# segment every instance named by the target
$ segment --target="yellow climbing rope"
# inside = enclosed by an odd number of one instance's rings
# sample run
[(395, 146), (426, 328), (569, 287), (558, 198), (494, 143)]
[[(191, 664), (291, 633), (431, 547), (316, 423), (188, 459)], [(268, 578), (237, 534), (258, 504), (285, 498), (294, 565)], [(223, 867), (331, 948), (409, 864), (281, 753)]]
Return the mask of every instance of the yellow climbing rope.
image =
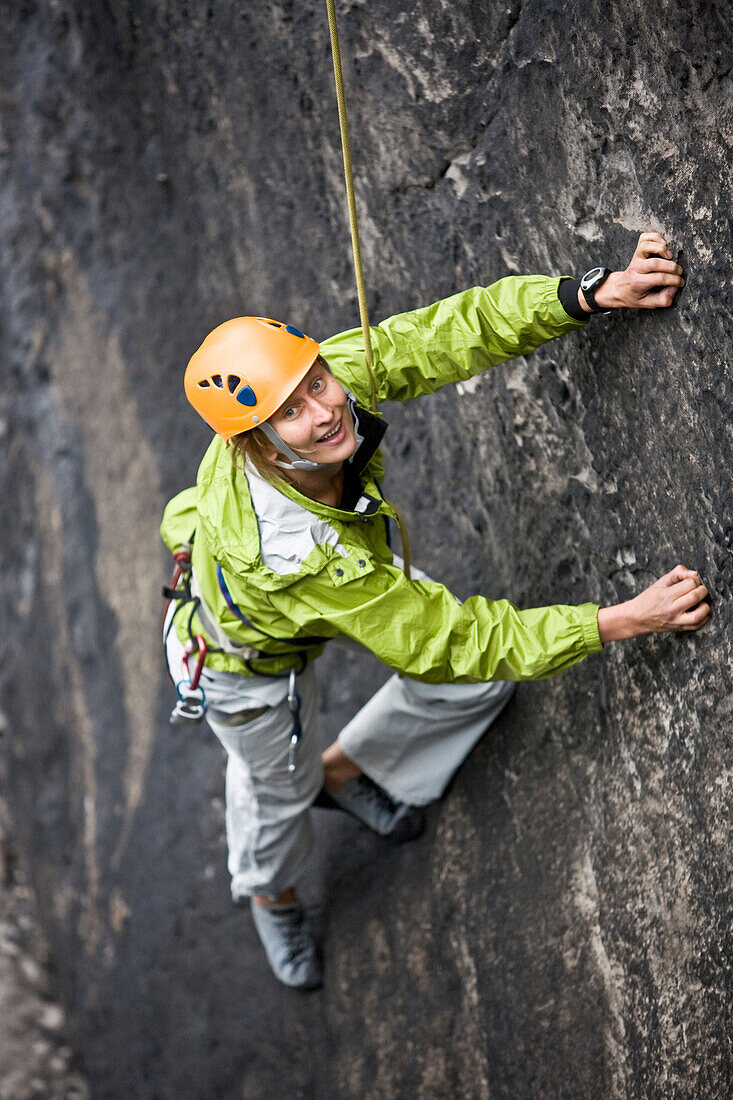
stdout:
[(327, 6), (338, 110), (350, 227), (360, 317), (364, 340), (366, 363), (369, 375), (371, 394), (371, 411), (376, 412), (376, 386), (372, 366), (373, 359), (359, 236), (347, 114), (334, 0), (326, 0)]
[[(373, 371), (373, 358), (359, 235), (344, 87), (334, 0), (326, 0), (337, 100), (349, 218), (360, 318), (364, 341), (365, 357), (370, 383), (370, 406), (372, 412), (376, 412), (376, 384)], [(410, 544), (406, 526), (399, 511), (393, 503), (385, 497), (385, 502), (393, 509), (399, 526), (402, 542), (405, 575), (410, 579)]]

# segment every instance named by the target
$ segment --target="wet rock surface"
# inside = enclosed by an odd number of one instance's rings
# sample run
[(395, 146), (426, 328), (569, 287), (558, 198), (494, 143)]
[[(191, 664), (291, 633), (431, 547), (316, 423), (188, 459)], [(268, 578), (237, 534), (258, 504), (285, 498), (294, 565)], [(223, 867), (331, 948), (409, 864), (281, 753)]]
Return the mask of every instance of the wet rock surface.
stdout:
[[(274, 986), (247, 914), (229, 906), (223, 835), (223, 755), (212, 736), (171, 734), (159, 643), (159, 586), (168, 566), (155, 531), (165, 499), (191, 481), (209, 435), (185, 403), (180, 382), (185, 361), (211, 326), (242, 312), (286, 317), (318, 338), (357, 323), (325, 13), (320, 4), (5, 4), (0, 111), (2, 542), (0, 701), (8, 720), (3, 752), (13, 845), (22, 853), (73, 1041), (93, 1097), (724, 1097), (730, 1093), (731, 1053), (731, 585), (733, 578), (730, 271), (731, 9), (724, 3), (511, 3), (339, 4), (370, 310), (373, 320), (515, 272), (566, 274), (627, 263), (639, 231), (656, 228), (684, 253), (689, 282), (675, 311), (611, 316), (466, 385), (388, 412), (389, 492), (406, 510), (417, 563), (460, 595), (508, 596), (519, 604), (625, 600), (679, 561), (696, 566), (711, 590), (715, 615), (703, 632), (614, 645), (556, 680), (526, 686), (462, 768), (419, 843), (393, 850), (341, 816), (316, 813), (320, 846), (302, 893), (322, 910), (326, 988), (304, 999)], [(341, 655), (323, 657), (324, 738), (330, 738), (380, 681), (380, 666)]]

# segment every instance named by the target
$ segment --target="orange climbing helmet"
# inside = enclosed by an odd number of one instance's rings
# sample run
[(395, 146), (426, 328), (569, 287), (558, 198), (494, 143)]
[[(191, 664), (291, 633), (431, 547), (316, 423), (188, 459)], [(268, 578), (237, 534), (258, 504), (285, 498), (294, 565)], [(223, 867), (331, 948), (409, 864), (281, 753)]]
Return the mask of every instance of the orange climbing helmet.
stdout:
[(319, 344), (293, 326), (267, 318), (247, 316), (228, 320), (213, 330), (190, 359), (184, 377), (185, 393), (190, 403), (215, 432), (227, 441), (237, 434), (262, 425), (298, 386), (319, 354)]

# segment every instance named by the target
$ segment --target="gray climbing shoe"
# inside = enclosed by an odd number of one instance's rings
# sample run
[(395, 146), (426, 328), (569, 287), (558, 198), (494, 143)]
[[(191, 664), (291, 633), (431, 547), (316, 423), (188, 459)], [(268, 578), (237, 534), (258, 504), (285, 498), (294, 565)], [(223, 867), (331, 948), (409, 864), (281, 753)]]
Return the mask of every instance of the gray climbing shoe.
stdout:
[(305, 990), (317, 989), (322, 983), (321, 967), (315, 941), (304, 910), (301, 906), (275, 907), (260, 906), (252, 898), (251, 910), (255, 926), (275, 976), (287, 986)]
[(423, 809), (392, 799), (385, 791), (366, 776), (360, 775), (347, 781), (343, 791), (323, 788), (315, 803), (328, 809), (330, 803), (346, 812), (380, 835), (396, 843), (403, 843), (417, 838), (424, 832), (425, 818)]

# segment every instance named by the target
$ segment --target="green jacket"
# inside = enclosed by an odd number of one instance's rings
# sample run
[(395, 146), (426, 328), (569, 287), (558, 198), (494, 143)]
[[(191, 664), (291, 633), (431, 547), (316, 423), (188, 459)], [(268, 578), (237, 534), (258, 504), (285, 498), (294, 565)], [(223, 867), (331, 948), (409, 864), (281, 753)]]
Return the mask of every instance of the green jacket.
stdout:
[[(476, 594), (462, 603), (442, 584), (418, 577), (409, 581), (389, 550), (386, 518), (394, 515), (377, 486), (383, 471), (380, 453), (363, 444), (354, 456), (363, 491), (354, 512), (320, 504), (285, 483), (275, 487), (249, 471), (233, 468), (229, 449), (216, 436), (199, 466), (196, 486), (179, 493), (166, 507), (160, 533), (171, 551), (189, 541), (194, 531), (192, 569), (206, 604), (220, 627), (235, 643), (286, 656), (251, 666), (256, 670), (278, 671), (294, 665), (293, 646), (275, 643), (242, 623), (228, 604), (221, 585), (225, 585), (231, 602), (252, 624), (276, 638), (345, 636), (361, 643), (395, 671), (430, 683), (538, 679), (557, 673), (602, 648), (598, 632), (596, 603), (519, 610), (507, 600), (492, 600)], [(434, 392), (446, 384), (467, 379), (583, 324), (567, 316), (557, 296), (558, 279), (541, 276), (506, 277), (487, 288), (475, 287), (427, 307), (395, 316), (371, 329), (378, 400), (405, 400)], [(320, 347), (334, 374), (361, 406), (368, 404), (369, 385), (360, 328), (327, 339)], [(211, 668), (248, 674), (240, 656), (211, 652), (206, 659)], [(175, 617), (180, 639), (188, 638), (188, 609)], [(196, 615), (191, 628), (207, 636)], [(356, 416), (373, 419), (359, 407)]]

